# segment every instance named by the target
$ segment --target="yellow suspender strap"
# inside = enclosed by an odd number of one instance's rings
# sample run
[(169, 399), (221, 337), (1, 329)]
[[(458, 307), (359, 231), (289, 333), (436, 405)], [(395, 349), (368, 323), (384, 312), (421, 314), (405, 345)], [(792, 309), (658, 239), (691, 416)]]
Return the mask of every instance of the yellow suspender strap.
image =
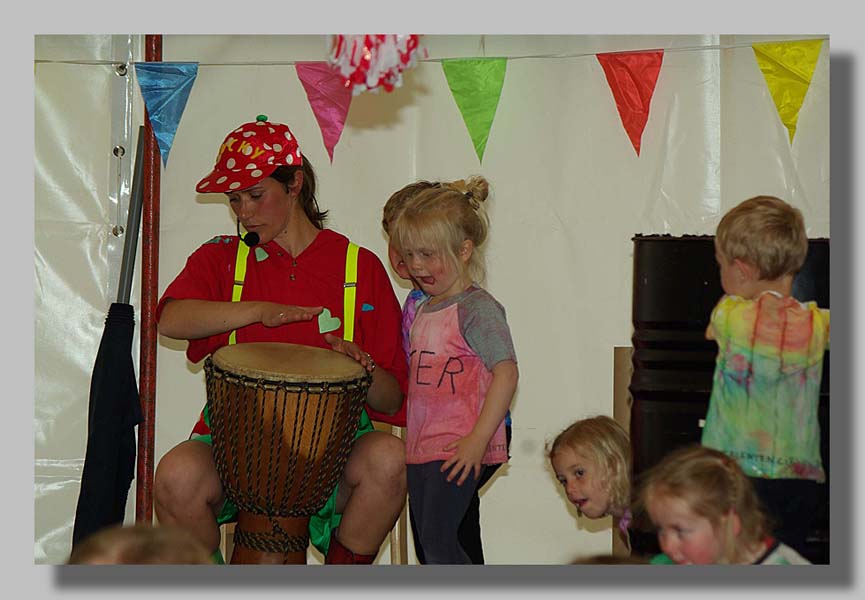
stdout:
[(349, 242), (347, 250), (345, 271), (343, 320), (344, 326), (344, 339), (347, 341), (353, 341), (354, 333), (356, 295), (357, 275), (357, 265), (359, 248), (356, 244)]
[[(344, 340), (353, 341), (354, 331), (354, 319), (356, 300), (357, 266), (359, 247), (349, 241), (346, 258), (344, 293)], [(238, 247), (235, 268), (232, 302), (238, 302), (241, 298), (246, 271), (247, 260), (249, 248), (245, 243), (239, 242)], [(229, 344), (236, 344), (236, 329), (229, 335)]]
[[(242, 240), (239, 240), (235, 265), (234, 280), (232, 295), (232, 302), (238, 302), (241, 298), (243, 286), (245, 278), (249, 248)], [(229, 344), (236, 344), (236, 330), (233, 330), (229, 337)]]

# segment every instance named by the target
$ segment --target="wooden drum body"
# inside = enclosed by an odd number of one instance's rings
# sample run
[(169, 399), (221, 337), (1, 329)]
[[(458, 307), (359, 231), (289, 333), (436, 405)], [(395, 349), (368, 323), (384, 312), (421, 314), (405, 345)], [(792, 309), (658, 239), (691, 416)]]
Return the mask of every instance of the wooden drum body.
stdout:
[(239, 509), (231, 563), (306, 563), (306, 551), (309, 541), (308, 525), (310, 517), (323, 507), (339, 481), (354, 439), (371, 377), (356, 360), (332, 350), (282, 343), (245, 343), (221, 348), (205, 361), (207, 396), (212, 433), (214, 461), (227, 496)]

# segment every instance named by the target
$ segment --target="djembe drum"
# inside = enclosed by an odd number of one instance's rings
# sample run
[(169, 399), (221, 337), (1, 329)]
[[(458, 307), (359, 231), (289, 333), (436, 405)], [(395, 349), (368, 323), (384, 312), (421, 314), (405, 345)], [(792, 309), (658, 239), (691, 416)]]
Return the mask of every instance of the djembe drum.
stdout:
[(371, 377), (358, 362), (347, 356), (331, 350), (283, 343), (246, 343), (222, 347), (205, 361), (207, 396), (212, 434), (214, 460), (227, 497), (237, 506), (239, 513), (234, 535), (234, 548), (231, 564), (254, 563), (305, 564), (309, 537), (308, 526), (310, 517), (323, 507), (340, 479), (354, 438)]

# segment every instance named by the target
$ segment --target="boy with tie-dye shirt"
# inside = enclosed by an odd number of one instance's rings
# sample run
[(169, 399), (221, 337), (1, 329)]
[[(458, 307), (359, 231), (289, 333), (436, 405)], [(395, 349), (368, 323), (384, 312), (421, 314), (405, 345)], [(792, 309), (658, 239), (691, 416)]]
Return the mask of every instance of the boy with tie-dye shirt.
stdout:
[(809, 246), (801, 211), (772, 196), (758, 196), (743, 202), (723, 216), (716, 233), (715, 248), (725, 295), (714, 308), (706, 335), (719, 344), (711, 397), (701, 444), (721, 450), (736, 459), (753, 483), (764, 505), (777, 522), (776, 535), (801, 553), (817, 505), (817, 484), (826, 481), (821, 459), (818, 408), (823, 356), (829, 344), (829, 311), (818, 308), (814, 302), (801, 303), (791, 296), (793, 280), (805, 261)]

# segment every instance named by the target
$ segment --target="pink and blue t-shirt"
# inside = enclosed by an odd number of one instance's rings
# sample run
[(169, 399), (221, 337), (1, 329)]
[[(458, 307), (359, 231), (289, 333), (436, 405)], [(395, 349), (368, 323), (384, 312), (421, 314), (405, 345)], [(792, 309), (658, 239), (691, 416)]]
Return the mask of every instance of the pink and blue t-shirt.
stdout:
[[(517, 360), (503, 306), (482, 288), (474, 285), (465, 291), (433, 306), (422, 301), (410, 329), (408, 405), (406, 441), (406, 464), (421, 464), (450, 458), (452, 451), (443, 451), (444, 447), (470, 433), (480, 413), (492, 379), (492, 368), (503, 360)], [(508, 461), (504, 419), (488, 444), (481, 464), (500, 464)]]

